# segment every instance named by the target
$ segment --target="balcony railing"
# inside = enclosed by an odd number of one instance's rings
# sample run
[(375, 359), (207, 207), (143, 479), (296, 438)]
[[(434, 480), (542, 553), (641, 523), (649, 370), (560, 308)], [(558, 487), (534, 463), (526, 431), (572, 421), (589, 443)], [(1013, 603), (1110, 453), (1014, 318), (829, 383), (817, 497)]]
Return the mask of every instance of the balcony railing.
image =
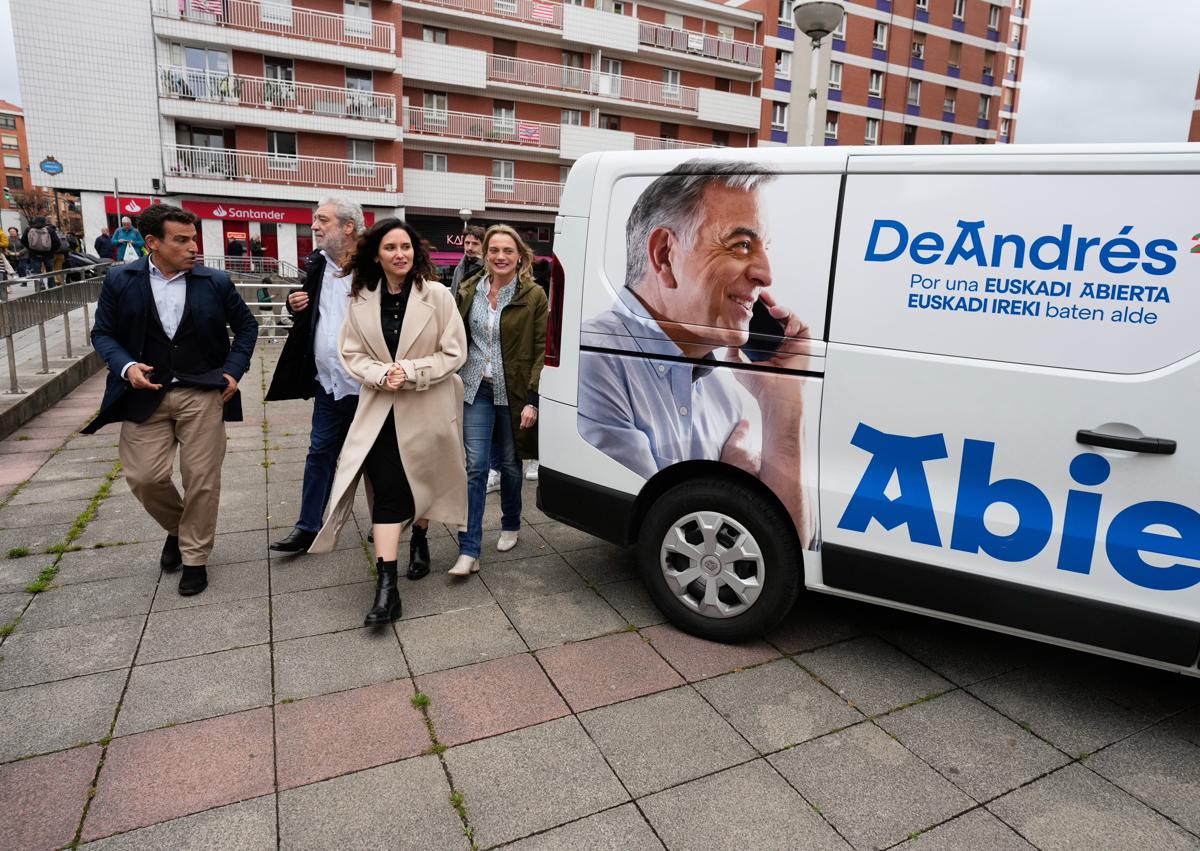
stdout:
[(259, 151), (238, 150), (185, 145), (169, 145), (164, 147), (164, 166), (167, 174), (172, 177), (294, 185), (298, 186), (338, 188), (353, 190), (395, 192), (397, 184), (395, 164), (319, 157), (275, 154)]
[(162, 17), (179, 18), (212, 25), (374, 50), (393, 52), (395, 47), (395, 33), (393, 24), (363, 18), (316, 11), (269, 0), (153, 0), (153, 14)]
[(563, 184), (559, 182), (506, 179), (490, 177), (486, 179), (485, 198), (488, 205), (503, 206), (530, 206), (558, 208)]
[(760, 69), (762, 65), (762, 47), (757, 45), (686, 30), (676, 29), (648, 22), (639, 22), (639, 40), (641, 44), (660, 48), (734, 63)]
[(546, 123), (500, 118), (484, 115), (419, 108), (408, 108), (405, 112), (405, 132), (437, 137), (492, 142), (541, 149), (557, 149), (559, 145), (559, 125)]
[(516, 21), (554, 29), (562, 29), (562, 3), (549, 0), (411, 0), (417, 4), (457, 10), (488, 18), (497, 18)]
[(624, 101), (662, 106), (691, 111), (698, 110), (698, 90), (692, 87), (672, 85), (650, 80), (597, 72), (555, 64), (488, 55), (488, 77), (490, 81), (618, 99)]
[(324, 116), (340, 117), (385, 123), (395, 123), (395, 95), (250, 76), (214, 74), (181, 67), (159, 67), (159, 94), (164, 97), (223, 103), (238, 106)]
[(665, 138), (636, 135), (634, 150), (670, 150), (714, 148), (718, 146), (712, 144), (692, 142)]

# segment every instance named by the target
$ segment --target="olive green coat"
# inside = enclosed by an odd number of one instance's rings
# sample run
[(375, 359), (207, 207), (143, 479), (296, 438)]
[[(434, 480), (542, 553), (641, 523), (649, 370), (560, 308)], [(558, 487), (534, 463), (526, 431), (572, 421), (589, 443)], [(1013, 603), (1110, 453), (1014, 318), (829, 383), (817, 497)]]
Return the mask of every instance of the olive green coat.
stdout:
[[(538, 455), (537, 425), (528, 429), (520, 429), (520, 414), (526, 404), (539, 405), (538, 387), (544, 362), (548, 308), (548, 298), (542, 289), (527, 272), (519, 278), (516, 291), (508, 305), (502, 310), (500, 318), (501, 349), (508, 406), (518, 455), (523, 460), (537, 459)], [(457, 295), (458, 308), (470, 339), (469, 311), (479, 284), (486, 272), (481, 272), (461, 282)]]

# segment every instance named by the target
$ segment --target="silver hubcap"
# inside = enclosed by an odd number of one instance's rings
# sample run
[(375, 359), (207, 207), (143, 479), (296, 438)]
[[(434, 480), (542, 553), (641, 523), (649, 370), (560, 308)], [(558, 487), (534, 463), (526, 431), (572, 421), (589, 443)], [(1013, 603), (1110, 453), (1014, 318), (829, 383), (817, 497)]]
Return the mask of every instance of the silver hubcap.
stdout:
[(762, 590), (765, 568), (761, 549), (752, 535), (737, 521), (718, 512), (705, 511), (691, 513), (677, 520), (667, 531), (660, 551), (660, 565), (669, 588), (686, 607), (706, 617), (727, 618), (742, 614), (754, 604)]

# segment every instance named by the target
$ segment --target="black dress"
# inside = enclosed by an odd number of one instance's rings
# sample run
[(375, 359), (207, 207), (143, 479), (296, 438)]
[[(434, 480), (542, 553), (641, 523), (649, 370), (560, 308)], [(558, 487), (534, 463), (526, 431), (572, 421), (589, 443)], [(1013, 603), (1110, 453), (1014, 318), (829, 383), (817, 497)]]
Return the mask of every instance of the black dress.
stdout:
[[(364, 471), (371, 485), (373, 493), (372, 522), (380, 524), (402, 523), (413, 518), (415, 513), (414, 500), (398, 449), (393, 410), (389, 410), (387, 417), (364, 462)], [(388, 293), (386, 282), (381, 281), (381, 329), (391, 357), (395, 360), (401, 330), (411, 288), (407, 283), (400, 294)]]

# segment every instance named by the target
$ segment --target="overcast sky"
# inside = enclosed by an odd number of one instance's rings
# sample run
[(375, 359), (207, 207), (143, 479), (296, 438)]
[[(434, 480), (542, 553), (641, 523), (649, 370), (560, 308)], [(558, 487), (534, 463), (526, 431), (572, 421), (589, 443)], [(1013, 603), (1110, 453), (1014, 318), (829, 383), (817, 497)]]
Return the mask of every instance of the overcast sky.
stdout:
[[(1017, 142), (1185, 141), (1200, 70), (1200, 0), (1031, 0), (1027, 53), (1017, 125)], [(0, 0), (0, 99), (21, 104), (12, 39), (9, 0)]]

